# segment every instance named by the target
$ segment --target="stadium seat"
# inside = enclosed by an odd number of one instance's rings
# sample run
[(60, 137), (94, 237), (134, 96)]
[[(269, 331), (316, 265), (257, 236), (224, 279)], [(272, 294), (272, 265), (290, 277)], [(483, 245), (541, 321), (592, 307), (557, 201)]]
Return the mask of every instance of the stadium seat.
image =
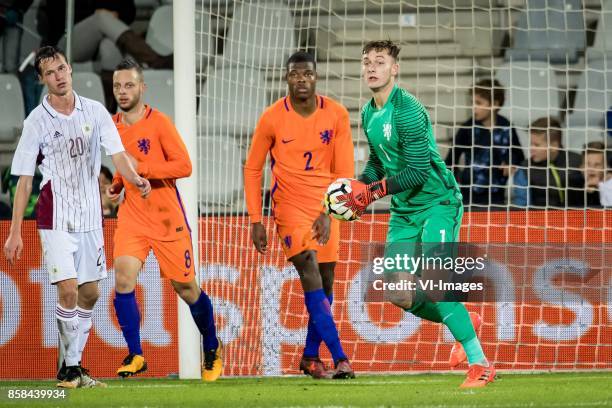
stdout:
[(88, 60), (90, 61), (78, 62), (72, 62), (71, 65), (74, 73), (75, 72), (92, 72), (96, 70), (96, 62), (92, 60)]
[(575, 63), (578, 59), (578, 53), (584, 50), (586, 45), (586, 36), (582, 5), (580, 0), (528, 0), (526, 9), (519, 18), (514, 34), (514, 46), (506, 52), (506, 61), (538, 60), (553, 63)]
[(265, 80), (263, 75), (260, 71), (246, 68), (230, 67), (224, 67), (211, 72), (202, 89), (198, 115), (201, 119), (200, 128), (202, 134), (227, 136), (232, 135), (237, 136), (250, 134), (253, 130), (260, 115), (266, 107), (267, 101), (267, 93)]
[(147, 86), (144, 97), (146, 103), (167, 115), (174, 121), (174, 88), (173, 81), (174, 79), (172, 70), (144, 70), (144, 80)]
[(593, 46), (587, 50), (587, 57), (592, 60), (599, 58), (604, 58), (607, 56), (612, 56), (612, 1), (604, 0), (601, 5), (602, 9), (598, 22)]
[[(598, 141), (605, 142), (605, 136), (603, 128), (572, 127), (564, 129), (563, 136), (563, 144), (566, 149), (580, 153), (584, 152), (584, 147), (590, 142)], [(608, 144), (609, 147), (612, 147), (612, 144)]]
[(105, 105), (105, 95), (101, 79), (95, 72), (73, 72), (73, 87), (78, 94), (91, 99), (98, 101), (104, 105)]
[(232, 139), (220, 136), (220, 137), (211, 136), (199, 138), (200, 152), (199, 160), (201, 168), (204, 170), (199, 173), (199, 199), (201, 203), (214, 205), (229, 206), (233, 205), (239, 196), (243, 189), (242, 176), (242, 170), (243, 154), (237, 142)]
[[(147, 43), (159, 54), (165, 56), (173, 53), (173, 18), (172, 5), (165, 5), (156, 9), (149, 23), (146, 39)], [(212, 58), (215, 53), (215, 48), (213, 45), (213, 37), (211, 34), (210, 17), (203, 15), (202, 9), (196, 8), (195, 20), (196, 34), (196, 69), (200, 69), (201, 66), (207, 66), (213, 62)]]
[(2, 112), (2, 118), (0, 121), (0, 142), (11, 142), (17, 139), (19, 130), (22, 126), (25, 115), (23, 98), (20, 83), (17, 77), (11, 74), (0, 74), (0, 112)]
[(211, 22), (212, 17), (209, 11), (196, 7), (195, 21), (196, 39), (196, 69), (198, 72), (202, 69), (204, 71), (207, 65), (213, 64), (216, 51), (215, 43), (216, 39)]
[(505, 116), (516, 126), (527, 127), (535, 120), (541, 117), (558, 116), (560, 105), (559, 87), (556, 81), (556, 77), (549, 64), (542, 62), (525, 62), (509, 63), (501, 66), (496, 73), (496, 77), (506, 90), (505, 101), (500, 113)]
[(230, 27), (223, 56), (225, 61), (230, 64), (241, 63), (251, 67), (282, 67), (289, 56), (296, 48), (295, 29), (293, 18), (288, 8), (284, 3), (277, 1), (261, 1), (256, 3), (242, 4), (236, 7)]
[(530, 141), (529, 128), (527, 127), (516, 127), (515, 125), (515, 130), (516, 130), (519, 141), (525, 157), (529, 157)]
[(165, 56), (169, 55), (173, 53), (173, 13), (171, 5), (165, 5), (156, 9), (150, 20), (146, 36), (146, 41), (156, 53)]
[(584, 71), (579, 78), (578, 83), (573, 111), (569, 116), (567, 122), (569, 127), (575, 127), (586, 126), (594, 128), (603, 127), (606, 112), (612, 104), (612, 57), (604, 59), (596, 59), (587, 63)]
[[(233, 0), (201, 0), (203, 1), (198, 1), (198, 4), (201, 4), (208, 7), (213, 6), (217, 7), (220, 6), (232, 6), (234, 2)], [(168, 1), (173, 1), (171, 0), (165, 0)]]
[[(72, 76), (73, 84), (73, 88), (78, 95), (98, 101), (104, 105), (105, 103), (105, 99), (103, 87), (100, 77), (95, 72), (73, 72)], [(41, 94), (41, 102), (48, 92), (46, 87), (44, 87)]]

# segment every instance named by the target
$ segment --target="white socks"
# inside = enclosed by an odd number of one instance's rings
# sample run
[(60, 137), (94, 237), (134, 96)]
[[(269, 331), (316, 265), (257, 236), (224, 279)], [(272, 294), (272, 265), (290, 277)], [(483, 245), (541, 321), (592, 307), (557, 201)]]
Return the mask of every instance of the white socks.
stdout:
[(80, 360), (79, 347), (79, 319), (77, 315), (77, 308), (71, 309), (66, 309), (58, 304), (56, 306), (56, 318), (62, 344), (64, 348), (64, 359), (67, 366), (77, 366)]
[(83, 309), (77, 306), (76, 310), (78, 319), (78, 357), (79, 361), (82, 361), (82, 357), (83, 351), (86, 345), (92, 325), (92, 310)]

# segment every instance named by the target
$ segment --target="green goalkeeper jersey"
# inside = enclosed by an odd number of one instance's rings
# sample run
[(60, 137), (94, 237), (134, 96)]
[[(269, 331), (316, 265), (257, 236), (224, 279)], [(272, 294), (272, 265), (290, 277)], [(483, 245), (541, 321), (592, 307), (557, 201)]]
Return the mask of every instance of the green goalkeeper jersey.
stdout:
[(368, 184), (386, 178), (388, 194), (393, 194), (391, 202), (391, 213), (399, 215), (414, 213), (439, 204), (460, 205), (462, 198), (453, 175), (447, 168), (438, 151), (429, 116), (424, 106), (410, 93), (396, 85), (382, 109), (377, 108), (373, 99), (362, 108), (362, 125), (370, 147), (370, 156), (360, 180)]

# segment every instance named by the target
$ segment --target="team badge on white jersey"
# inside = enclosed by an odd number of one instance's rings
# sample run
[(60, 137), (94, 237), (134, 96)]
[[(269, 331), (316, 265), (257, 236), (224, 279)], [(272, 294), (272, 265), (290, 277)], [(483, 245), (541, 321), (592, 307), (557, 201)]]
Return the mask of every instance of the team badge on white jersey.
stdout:
[(92, 134), (93, 128), (90, 124), (86, 123), (82, 125), (82, 130), (84, 135), (88, 137)]

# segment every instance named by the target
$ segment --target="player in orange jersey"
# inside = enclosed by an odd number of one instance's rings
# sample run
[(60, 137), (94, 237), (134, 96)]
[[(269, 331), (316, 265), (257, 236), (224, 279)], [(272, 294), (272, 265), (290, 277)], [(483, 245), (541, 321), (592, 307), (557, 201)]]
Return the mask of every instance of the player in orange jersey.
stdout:
[[(324, 213), (321, 202), (329, 184), (337, 178), (354, 176), (353, 147), (348, 112), (342, 105), (328, 98), (316, 94), (316, 62), (310, 54), (298, 51), (287, 60), (286, 79), (288, 86), (288, 96), (279, 99), (262, 114), (255, 130), (244, 170), (246, 202), (251, 222), (252, 240), (258, 252), (265, 254), (267, 247), (267, 234), (262, 222), (261, 177), (266, 157), (270, 152), (273, 178), (271, 193), (275, 223), (286, 257), (297, 269), (305, 295), (305, 301), (309, 316), (306, 344), (300, 366), (301, 371), (314, 377), (354, 378), (354, 373), (342, 348), (331, 310), (334, 269), (338, 258), (339, 236), (339, 223)], [(321, 341), (325, 342), (334, 359), (335, 371), (328, 373), (319, 357), (319, 348)]]
[(119, 207), (117, 228), (114, 239), (115, 295), (114, 305), (118, 321), (130, 352), (117, 372), (119, 376), (125, 377), (145, 371), (147, 367), (140, 343), (140, 316), (134, 292), (138, 275), (151, 248), (158, 261), (162, 276), (168, 278), (177, 294), (189, 305), (194, 320), (202, 335), (205, 359), (202, 374), (204, 381), (215, 381), (222, 372), (221, 344), (216, 335), (212, 304), (209, 297), (201, 289), (195, 279), (191, 235), (175, 180), (191, 175), (192, 167), (188, 152), (178, 132), (168, 117), (143, 103), (145, 87), (142, 70), (134, 61), (126, 60), (117, 67), (113, 77), (113, 92), (121, 111), (113, 117), (123, 144), (139, 174), (144, 175), (151, 180), (152, 190), (148, 200), (142, 199), (132, 186), (123, 182), (118, 174), (107, 192), (111, 199), (118, 200), (121, 190), (125, 188), (125, 200)]

